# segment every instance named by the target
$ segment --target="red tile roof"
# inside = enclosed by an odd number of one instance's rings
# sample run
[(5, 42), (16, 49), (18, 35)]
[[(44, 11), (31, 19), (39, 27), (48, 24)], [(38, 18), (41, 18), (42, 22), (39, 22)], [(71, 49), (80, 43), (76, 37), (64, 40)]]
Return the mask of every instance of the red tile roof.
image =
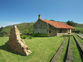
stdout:
[(44, 19), (39, 19), (51, 25), (52, 26), (56, 27), (57, 28), (69, 29), (73, 29), (75, 28), (62, 22), (53, 21)]

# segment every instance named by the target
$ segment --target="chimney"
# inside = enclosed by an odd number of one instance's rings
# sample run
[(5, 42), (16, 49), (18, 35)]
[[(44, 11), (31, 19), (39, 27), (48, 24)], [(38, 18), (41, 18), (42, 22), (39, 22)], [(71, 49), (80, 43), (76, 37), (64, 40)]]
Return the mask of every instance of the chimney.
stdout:
[(39, 19), (41, 19), (41, 15), (39, 13), (38, 18)]

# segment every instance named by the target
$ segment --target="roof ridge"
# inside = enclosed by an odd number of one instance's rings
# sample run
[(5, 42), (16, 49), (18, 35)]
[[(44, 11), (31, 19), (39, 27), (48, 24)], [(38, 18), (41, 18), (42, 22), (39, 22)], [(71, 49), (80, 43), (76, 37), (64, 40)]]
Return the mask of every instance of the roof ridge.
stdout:
[(73, 29), (75, 28), (65, 23), (57, 21), (53, 21), (45, 19), (39, 19), (57, 28), (62, 28), (69, 29)]
[[(58, 21), (54, 21), (52, 22), (58, 22), (63, 23), (65, 22)], [(46, 19), (40, 19), (43, 20), (48, 20)], [(51, 21), (53, 20), (49, 20), (47, 21)]]

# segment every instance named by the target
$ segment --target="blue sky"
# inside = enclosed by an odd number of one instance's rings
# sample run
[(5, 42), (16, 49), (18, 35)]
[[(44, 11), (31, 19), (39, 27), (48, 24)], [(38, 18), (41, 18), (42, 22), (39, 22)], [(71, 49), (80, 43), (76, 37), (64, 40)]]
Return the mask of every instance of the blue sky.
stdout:
[(71, 20), (75, 22), (80, 23), (82, 24), (83, 22), (83, 0), (0, 0), (0, 27), (3, 26), (5, 26), (15, 24), (26, 22), (28, 23), (29, 22), (33, 22), (37, 21), (38, 17), (38, 14), (41, 14), (42, 19), (54, 20), (59, 21), (64, 21), (62, 22), (66, 21), (65, 22), (69, 20)]

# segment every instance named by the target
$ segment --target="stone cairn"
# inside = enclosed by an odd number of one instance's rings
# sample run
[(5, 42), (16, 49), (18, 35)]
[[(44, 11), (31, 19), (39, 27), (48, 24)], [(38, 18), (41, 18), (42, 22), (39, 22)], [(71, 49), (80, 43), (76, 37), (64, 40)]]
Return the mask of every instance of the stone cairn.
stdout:
[(13, 26), (13, 28), (12, 28), (10, 33), (9, 40), (7, 43), (7, 44), (13, 51), (21, 54), (27, 56), (32, 53), (29, 49), (29, 47), (27, 47), (27, 46), (24, 41), (24, 40), (20, 38), (20, 33), (17, 27), (18, 26)]

